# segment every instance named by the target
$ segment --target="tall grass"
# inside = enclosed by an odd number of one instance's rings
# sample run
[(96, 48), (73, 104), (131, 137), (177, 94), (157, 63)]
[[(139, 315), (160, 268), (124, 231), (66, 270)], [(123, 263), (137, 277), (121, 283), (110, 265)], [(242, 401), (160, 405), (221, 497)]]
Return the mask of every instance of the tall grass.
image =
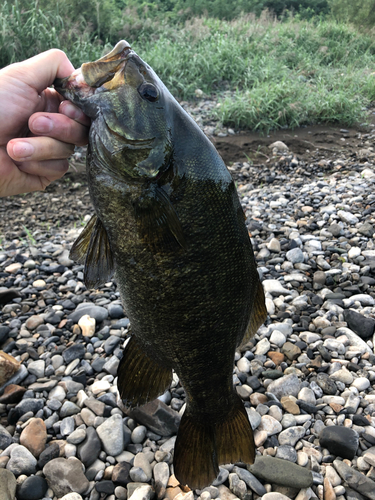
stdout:
[[(375, 100), (375, 38), (369, 33), (363, 33), (350, 25), (332, 20), (305, 20), (290, 17), (282, 22), (265, 11), (258, 19), (255, 15), (242, 16), (229, 22), (210, 18), (192, 18), (178, 24), (169, 23), (161, 17), (142, 16), (137, 9), (122, 10), (120, 21), (116, 20), (118, 38), (125, 37), (139, 54), (152, 66), (174, 95), (180, 98), (193, 98), (195, 89), (200, 88), (207, 94), (218, 93), (221, 104), (216, 110), (217, 117), (225, 124), (265, 131), (277, 128), (319, 122), (337, 122), (347, 126), (364, 121), (367, 107)], [(99, 39), (83, 15), (73, 20), (62, 17), (57, 8), (51, 11), (39, 9), (37, 2), (22, 10), (15, 0), (14, 6), (6, 1), (0, 8), (0, 66), (23, 59), (48, 48), (55, 47), (65, 50), (75, 66), (98, 57), (108, 48), (107, 39)]]

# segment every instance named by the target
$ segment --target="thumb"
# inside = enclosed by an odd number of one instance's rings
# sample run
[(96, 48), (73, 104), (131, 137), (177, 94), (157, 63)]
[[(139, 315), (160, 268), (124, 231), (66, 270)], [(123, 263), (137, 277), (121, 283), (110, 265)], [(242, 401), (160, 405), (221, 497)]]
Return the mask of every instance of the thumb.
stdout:
[(68, 76), (74, 71), (74, 67), (64, 52), (58, 49), (52, 49), (35, 56), (20, 63), (16, 63), (7, 68), (12, 68), (12, 72), (18, 72), (18, 77), (25, 83), (36, 90), (39, 94), (45, 89), (52, 84), (55, 78), (63, 78)]

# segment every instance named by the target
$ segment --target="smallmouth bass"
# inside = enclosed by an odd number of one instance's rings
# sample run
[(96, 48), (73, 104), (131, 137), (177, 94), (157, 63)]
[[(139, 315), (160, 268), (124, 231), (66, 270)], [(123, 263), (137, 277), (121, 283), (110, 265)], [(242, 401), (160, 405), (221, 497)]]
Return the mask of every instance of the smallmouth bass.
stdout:
[(251, 337), (266, 318), (265, 302), (243, 213), (233, 181), (224, 163), (212, 144), (192, 119), (175, 100), (152, 69), (133, 51), (127, 42), (121, 40), (110, 53), (97, 61), (84, 64), (69, 77), (54, 83), (58, 92), (76, 104), (92, 119), (87, 160), (87, 172), (90, 195), (96, 212), (71, 249), (71, 258), (85, 264), (85, 283), (88, 288), (96, 287), (110, 280), (114, 272), (125, 310), (131, 322), (131, 335), (118, 370), (119, 395), (131, 406), (141, 405), (163, 394), (169, 387), (174, 369), (185, 389), (187, 406), (182, 418), (174, 450), (174, 472), (180, 483), (193, 489), (206, 487), (216, 478), (219, 464), (239, 462), (253, 463), (255, 455), (253, 433), (243, 404), (233, 387), (233, 367), (236, 348)]

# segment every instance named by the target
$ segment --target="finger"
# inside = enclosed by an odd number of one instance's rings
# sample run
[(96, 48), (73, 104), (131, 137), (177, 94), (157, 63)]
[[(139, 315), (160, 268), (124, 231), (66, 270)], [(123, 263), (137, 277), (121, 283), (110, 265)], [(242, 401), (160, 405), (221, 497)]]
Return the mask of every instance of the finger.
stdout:
[(23, 172), (33, 176), (42, 177), (47, 179), (51, 182), (60, 178), (67, 172), (69, 168), (69, 164), (67, 160), (47, 160), (45, 161), (32, 161), (23, 163), (18, 166), (19, 170)]
[(53, 138), (43, 136), (41, 137), (29, 137), (26, 139), (14, 139), (8, 142), (7, 147), (7, 153), (13, 160), (18, 162), (29, 161), (37, 161), (61, 159), (67, 159), (74, 153), (74, 145), (63, 142)]
[[(24, 164), (17, 166), (15, 164), (3, 148), (0, 148), (0, 197), (15, 195), (22, 193), (44, 190), (53, 180), (61, 177), (67, 169), (67, 160), (58, 160), (47, 163), (38, 167), (30, 165)], [(47, 176), (29, 174), (26, 170), (33, 172), (47, 173)], [(25, 171), (21, 171), (24, 167)]]
[(58, 49), (51, 49), (22, 62), (11, 65), (13, 71), (18, 71), (23, 82), (36, 90), (39, 94), (45, 89), (52, 84), (55, 78), (63, 78), (69, 76), (74, 70), (74, 68), (64, 52)]
[(82, 124), (82, 125), (89, 126), (91, 125), (91, 120), (84, 114), (82, 110), (75, 105), (69, 101), (65, 100), (66, 101), (62, 101), (59, 108), (59, 112), (76, 121)]
[(60, 113), (36, 113), (29, 118), (29, 127), (31, 132), (36, 135), (48, 136), (63, 142), (82, 146), (87, 144), (88, 140), (88, 133), (89, 129), (85, 126)]

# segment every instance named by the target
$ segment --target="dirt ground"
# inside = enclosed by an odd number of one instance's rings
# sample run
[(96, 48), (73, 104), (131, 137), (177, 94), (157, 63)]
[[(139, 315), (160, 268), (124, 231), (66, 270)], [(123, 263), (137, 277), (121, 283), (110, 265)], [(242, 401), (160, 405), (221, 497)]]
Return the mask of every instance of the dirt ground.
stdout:
[(347, 156), (353, 154), (359, 147), (363, 147), (363, 143), (358, 138), (359, 129), (344, 129), (340, 127), (316, 125), (292, 130), (288, 129), (271, 132), (267, 135), (262, 135), (255, 133), (243, 132), (237, 135), (220, 138), (214, 137), (213, 142), (227, 165), (233, 162), (244, 162), (250, 159), (256, 164), (264, 163), (272, 154), (269, 145), (276, 141), (282, 141), (288, 146), (289, 150), (295, 154), (300, 160), (308, 160), (312, 153), (318, 151), (321, 153), (326, 153), (327, 157), (341, 153)]
[[(299, 160), (307, 161), (313, 156), (319, 155), (329, 159), (333, 157), (338, 158), (341, 153), (344, 158), (353, 155), (360, 149), (364, 147), (364, 141), (359, 136), (371, 132), (375, 132), (374, 128), (365, 130), (352, 128), (346, 129), (337, 126), (323, 125), (316, 125), (293, 129), (280, 130), (271, 132), (267, 135), (262, 135), (258, 133), (245, 131), (225, 137), (210, 137), (227, 166), (237, 162), (246, 162), (250, 160), (255, 165), (262, 164), (272, 157), (272, 152), (269, 146), (276, 141), (282, 141), (288, 146), (289, 150), (297, 156)], [(75, 162), (68, 175), (73, 182), (85, 182), (85, 164), (81, 162)]]

